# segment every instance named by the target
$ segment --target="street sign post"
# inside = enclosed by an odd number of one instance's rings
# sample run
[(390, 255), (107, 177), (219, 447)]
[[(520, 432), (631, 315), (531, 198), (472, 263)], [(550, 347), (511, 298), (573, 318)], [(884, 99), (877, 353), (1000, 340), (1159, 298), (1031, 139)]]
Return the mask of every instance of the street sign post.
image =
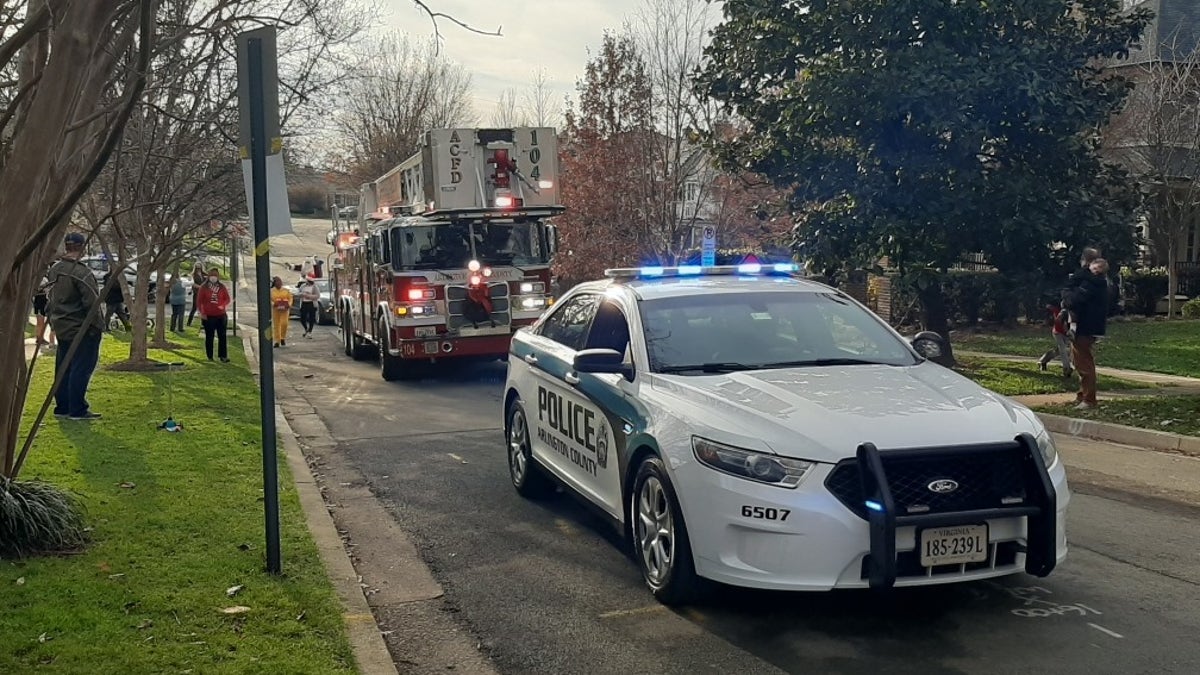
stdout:
[(702, 256), (701, 265), (707, 267), (715, 266), (716, 234), (714, 226), (704, 226), (703, 231)]
[(239, 140), (244, 170), (247, 160), (250, 166), (250, 213), (254, 231), (258, 325), (258, 348), (260, 380), (261, 445), (262, 450), (267, 571), (273, 574), (281, 574), (278, 473), (276, 453), (276, 431), (273, 350), (271, 340), (270, 270), (269, 265), (270, 210), (268, 187), (268, 153), (279, 133), (278, 89), (275, 35), (275, 27), (266, 27), (237, 35), (239, 113), (241, 119)]

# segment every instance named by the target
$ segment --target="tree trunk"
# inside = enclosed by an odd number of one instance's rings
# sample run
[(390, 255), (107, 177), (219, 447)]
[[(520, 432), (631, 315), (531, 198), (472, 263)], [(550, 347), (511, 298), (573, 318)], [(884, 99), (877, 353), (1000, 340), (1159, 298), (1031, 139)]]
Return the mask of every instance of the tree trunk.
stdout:
[(130, 313), (130, 320), (132, 324), (129, 361), (134, 363), (148, 361), (148, 332), (147, 328), (149, 281), (151, 272), (150, 255), (144, 253), (138, 256), (138, 267), (136, 275), (135, 286), (131, 297), (125, 300)]
[(1175, 232), (1171, 232), (1168, 238), (1167, 253), (1168, 296), (1167, 315), (1168, 319), (1174, 318), (1176, 311), (1176, 296), (1178, 289), (1177, 237)]
[(154, 339), (157, 344), (164, 345), (166, 341), (165, 330), (168, 314), (165, 308), (170, 291), (170, 285), (166, 280), (166, 265), (159, 265), (155, 271), (158, 279), (155, 292), (155, 312), (157, 317), (154, 332)]
[(0, 476), (7, 477), (11, 475), (18, 445), (19, 422), (24, 408), (27, 393), (26, 364), (24, 357), (24, 328), (28, 318), (36, 277), (24, 270), (36, 268), (28, 263), (14, 271), (6, 277), (0, 289), (0, 306), (11, 307), (16, 311), (0, 312), (0, 381), (6, 384), (0, 387), (0, 431), (4, 434), (0, 440)]
[(950, 333), (944, 295), (940, 282), (932, 281), (923, 288), (918, 285), (917, 292), (921, 307), (921, 318), (924, 329), (937, 333), (944, 339), (947, 351), (944, 355), (946, 363), (955, 364), (952, 347), (950, 343)]

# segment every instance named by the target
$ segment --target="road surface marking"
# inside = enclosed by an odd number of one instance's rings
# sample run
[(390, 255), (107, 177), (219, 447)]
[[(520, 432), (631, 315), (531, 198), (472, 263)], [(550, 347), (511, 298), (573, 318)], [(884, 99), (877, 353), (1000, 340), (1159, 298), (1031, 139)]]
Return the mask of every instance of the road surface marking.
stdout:
[(448, 453), (449, 456), (457, 461), (462, 462), (464, 461), (463, 458), (458, 455), (454, 453)]
[(617, 610), (602, 613), (597, 616), (602, 619), (614, 618), (644, 614), (657, 613), (655, 612), (665, 611), (666, 607), (660, 604), (633, 609)]
[(1124, 636), (1111, 630), (1094, 623), (1089, 622), (1088, 625), (1097, 630), (1113, 637), (1120, 639), (1124, 637)]

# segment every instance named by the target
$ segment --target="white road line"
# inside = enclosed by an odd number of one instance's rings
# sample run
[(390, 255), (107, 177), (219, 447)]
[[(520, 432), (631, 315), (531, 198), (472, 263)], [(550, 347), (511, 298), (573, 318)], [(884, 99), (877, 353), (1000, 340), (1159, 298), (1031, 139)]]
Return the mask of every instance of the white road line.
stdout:
[(1111, 630), (1097, 624), (1088, 622), (1088, 625), (1095, 629), (1108, 635), (1112, 637), (1120, 639), (1124, 637), (1124, 636)]
[(454, 453), (448, 453), (449, 456), (457, 461), (461, 462), (464, 461), (463, 458)]

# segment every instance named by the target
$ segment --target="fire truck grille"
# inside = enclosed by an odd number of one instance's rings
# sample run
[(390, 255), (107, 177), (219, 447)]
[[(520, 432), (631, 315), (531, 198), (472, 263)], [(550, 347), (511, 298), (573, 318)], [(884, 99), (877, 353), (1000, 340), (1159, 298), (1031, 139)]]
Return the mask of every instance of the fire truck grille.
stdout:
[[(468, 289), (466, 285), (448, 285), (446, 289), (448, 320), (448, 329), (453, 331), (461, 328), (490, 327), (490, 323), (477, 323), (473, 322), (465, 316), (465, 307), (468, 295)], [(492, 304), (492, 311), (489, 319), (498, 326), (506, 326), (511, 323), (509, 293), (508, 284), (504, 282), (493, 282), (488, 284), (488, 289)]]

